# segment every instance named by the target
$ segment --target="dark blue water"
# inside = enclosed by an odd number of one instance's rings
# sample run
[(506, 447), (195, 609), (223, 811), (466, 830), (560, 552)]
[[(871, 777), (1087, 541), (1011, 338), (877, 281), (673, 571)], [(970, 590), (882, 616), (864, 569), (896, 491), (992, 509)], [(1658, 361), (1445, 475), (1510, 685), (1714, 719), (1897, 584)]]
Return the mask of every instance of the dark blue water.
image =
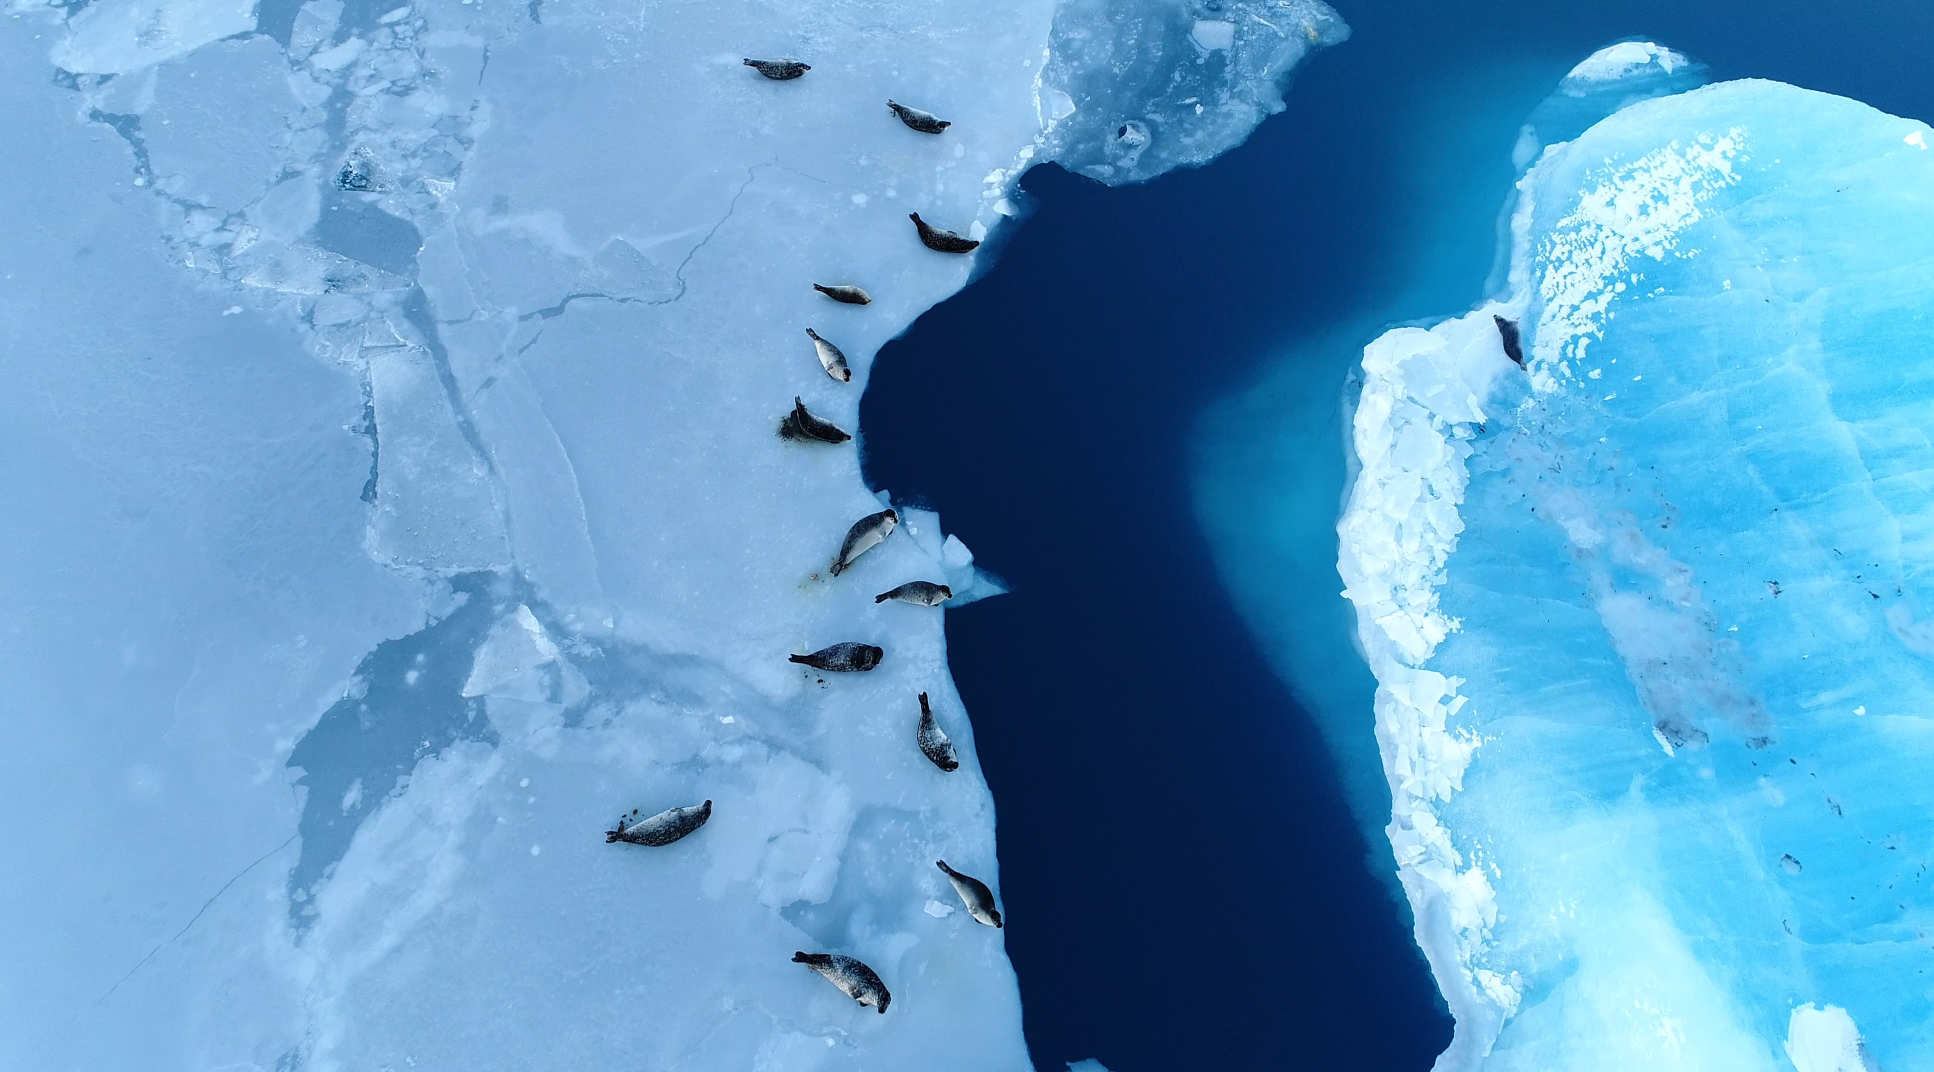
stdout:
[[(1643, 35), (1706, 61), (1715, 79), (1758, 75), (1859, 98), (1892, 113), (1934, 118), (1934, 88), (1923, 53), (1934, 40), (1934, 5), (1780, 0), (1480, 5), (1336, 0), (1356, 35), (1299, 70), (1287, 111), (1213, 166), (1115, 190), (1042, 166), (1022, 181), (1037, 211), (1011, 235), (994, 268), (883, 351), (861, 409), (869, 481), (931, 504), (1015, 593), (947, 614), (951, 661), (997, 804), (1007, 946), (1020, 979), (1028, 1044), (1039, 1068), (1094, 1055), (1116, 1072), (1195, 1069), (1425, 1069), (1446, 1044), (1451, 1024), (1410, 938), (1408, 911), (1388, 894), (1388, 845), (1365, 838), (1315, 720), (1298, 705), (1223, 590), (1192, 509), (1188, 439), (1203, 408), (1269, 375), (1334, 395), (1357, 352), (1311, 339), (1369, 339), (1385, 324), (1460, 311), (1482, 296), (1520, 122), (1572, 64), (1611, 40)], [(1340, 448), (1276, 472), (1259, 466), (1256, 482), (1342, 481)], [(1334, 559), (1333, 513), (1266, 521), (1306, 529), (1309, 553)], [(1285, 614), (1333, 604), (1334, 580), (1273, 591)], [(1353, 724), (1328, 729), (1370, 735), (1367, 704)]]

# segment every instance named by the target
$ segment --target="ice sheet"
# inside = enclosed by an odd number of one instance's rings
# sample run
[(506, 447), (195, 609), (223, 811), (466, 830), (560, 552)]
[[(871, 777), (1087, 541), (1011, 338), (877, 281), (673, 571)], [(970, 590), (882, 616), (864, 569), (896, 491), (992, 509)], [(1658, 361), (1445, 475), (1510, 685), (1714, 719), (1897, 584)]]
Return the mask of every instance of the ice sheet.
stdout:
[[(16, 642), (0, 647), (23, 716), (6, 721), (0, 783), (22, 823), (0, 928), (16, 968), (0, 979), (0, 1066), (33, 1068), (911, 1068), (937, 1052), (964, 1068), (1025, 1068), (1016, 987), (997, 932), (947, 911), (941, 857), (998, 887), (991, 804), (945, 663), (942, 611), (872, 597), (906, 579), (953, 584), (963, 603), (1001, 590), (930, 511), (907, 509), (901, 529), (836, 581), (826, 570), (848, 524), (891, 500), (862, 486), (864, 430), (854, 426), (874, 351), (976, 270), (919, 245), (907, 213), (983, 236), (1010, 209), (1014, 179), (1061, 144), (1040, 118), (1040, 77), (1057, 26), (1051, 3), (650, 5), (110, 2), (20, 11), (0, 37), (8, 145), (35, 146), (34, 176), (8, 208), (0, 346), (20, 464), (5, 467), (15, 510), (0, 530)], [(715, 800), (712, 822), (658, 850), (604, 843), (619, 812)], [(877, 968), (895, 994), (881, 1017), (789, 961), (795, 948), (856, 954)], [(1240, 65), (1162, 69), (1231, 101), (1276, 93), (1287, 52), (1265, 73)], [(880, 669), (825, 677), (788, 664), (787, 654), (858, 639), (887, 650)], [(795, 396), (861, 438), (840, 448), (788, 444), (774, 433)], [(943, 774), (913, 744), (927, 693), (963, 766)], [(803, 329), (816, 328), (853, 364), (851, 384), (819, 371)], [(913, 132), (886, 108), (887, 97), (933, 111), (954, 125), (942, 137)], [(814, 66), (798, 81), (767, 81), (740, 62), (798, 55)], [(859, 283), (875, 300), (833, 304), (810, 283)], [(1248, 132), (1213, 115), (1220, 145)], [(1119, 110), (1104, 94), (1083, 97), (1089, 113)]]

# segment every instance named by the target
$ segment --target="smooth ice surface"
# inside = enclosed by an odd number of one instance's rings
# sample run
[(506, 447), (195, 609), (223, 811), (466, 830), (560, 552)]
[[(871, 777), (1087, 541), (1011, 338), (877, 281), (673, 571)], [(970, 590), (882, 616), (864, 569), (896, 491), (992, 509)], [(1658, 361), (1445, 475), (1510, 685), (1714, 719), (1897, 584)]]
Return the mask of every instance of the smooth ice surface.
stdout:
[[(1368, 348), (1353, 441), (1362, 466), (1342, 525), (1342, 571), (1378, 685), (1377, 726), (1397, 807), (1389, 830), (1423, 944), (1460, 1024), (1441, 1067), (1752, 1070), (1929, 1066), (1934, 1060), (1927, 938), (1928, 678), (1929, 409), (1934, 371), (1922, 357), (1934, 215), (1927, 127), (1836, 97), (1750, 80), (1634, 104), (1545, 155), (1521, 183), (1508, 292), (1500, 302), (1431, 328), (1392, 331)], [(1491, 313), (1522, 319), (1529, 373), (1504, 361)]]
[[(997, 932), (968, 920), (932, 862), (939, 856), (999, 887), (991, 805), (944, 659), (942, 611), (872, 600), (905, 579), (947, 580), (968, 600), (1000, 589), (930, 511), (905, 509), (901, 529), (835, 582), (824, 574), (846, 526), (884, 501), (860, 482), (856, 448), (788, 445), (773, 433), (795, 395), (851, 432), (875, 347), (964, 282), (976, 262), (920, 247), (906, 213), (979, 234), (996, 219), (1018, 168), (1049, 146), (1036, 97), (1056, 12), (1047, 0), (978, 4), (706, 5), (265, 3), (258, 12), (213, 0), (23, 7), (0, 35), (0, 137), (35, 151), (0, 250), (0, 355), (18, 464), (7, 467), (1, 562), (14, 623), (0, 660), (20, 713), (0, 730), (0, 785), (19, 828), (5, 880), (0, 1066), (30, 1068), (909, 1068), (943, 1045), (963, 1068), (1026, 1068), (1015, 985)], [(860, 1008), (789, 958), (795, 948), (848, 952), (876, 967), (895, 995), (887, 1016)], [(714, 799), (709, 825), (668, 849), (603, 844), (612, 818)], [(847, 639), (881, 643), (881, 669), (820, 680), (785, 657)], [(913, 745), (921, 690), (962, 754), (960, 772), (940, 774)], [(744, 55), (797, 55), (815, 65), (806, 80), (771, 83), (740, 64)], [(806, 326), (837, 342), (855, 368), (851, 385), (829, 381), (813, 359)], [(908, 131), (884, 107), (889, 95), (954, 121), (942, 138)], [(866, 308), (830, 304), (809, 283), (860, 283), (876, 297)]]

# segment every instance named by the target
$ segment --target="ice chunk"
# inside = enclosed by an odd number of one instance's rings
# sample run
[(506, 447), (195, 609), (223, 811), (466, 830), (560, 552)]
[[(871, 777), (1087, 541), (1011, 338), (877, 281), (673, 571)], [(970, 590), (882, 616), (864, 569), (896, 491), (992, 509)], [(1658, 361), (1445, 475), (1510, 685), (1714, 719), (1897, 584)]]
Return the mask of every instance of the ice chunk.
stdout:
[(1669, 75), (1682, 68), (1693, 66), (1692, 61), (1678, 51), (1647, 41), (1632, 40), (1617, 43), (1600, 50), (1574, 67), (1560, 85), (1559, 93), (1575, 96), (1593, 91), (1594, 84), (1631, 79), (1650, 68), (1656, 68), (1659, 73)]
[(1797, 1072), (1876, 1072), (1876, 1067), (1868, 1057), (1857, 1027), (1845, 1009), (1832, 1005), (1821, 1007), (1810, 1003), (1794, 1008), (1784, 1049)]
[[(254, 28), (254, 0), (99, 0), (79, 7), (66, 24), (64, 36), (54, 46), (51, 58), (56, 67), (79, 74), (125, 74), (183, 55), (210, 43)], [(247, 102), (246, 94), (237, 99)]]
[(1706, 66), (1678, 52), (1653, 42), (1632, 40), (1605, 47), (1575, 67), (1560, 83), (1556, 92), (1538, 106), (1526, 122), (1514, 152), (1514, 164), (1521, 171), (1529, 167), (1542, 147), (1574, 139), (1593, 123), (1619, 109), (1640, 100), (1686, 91), (1705, 82)]
[(1124, 7), (1106, 0), (1063, 0), (1056, 10), (1048, 60), (1037, 91), (1046, 155), (1081, 173), (1112, 184), (1143, 181), (1179, 166), (1198, 165), (1241, 143), (1259, 122), (1284, 108), (1283, 96), (1291, 70), (1310, 52), (1345, 40), (1349, 31), (1341, 18), (1321, 0), (1205, 0)]
[[(1378, 685), (1378, 736), (1396, 803), (1390, 835), (1422, 944), (1459, 1023), (1440, 1068), (1776, 1070), (1855, 1069), (1934, 1064), (1930, 1001), (1917, 985), (1929, 924), (1920, 891), (1933, 854), (1920, 819), (1934, 803), (1920, 770), (1934, 745), (1926, 647), (1913, 627), (1932, 602), (1934, 450), (1925, 432), (1934, 368), (1922, 355), (1926, 253), (1934, 244), (1934, 164), (1907, 139), (1927, 128), (1840, 98), (1749, 80), (1633, 103), (1543, 155), (1520, 184), (1509, 292), (1495, 305), (1422, 331), (1400, 328), (1370, 346), (1353, 431), (1362, 466), (1342, 525), (1341, 569)], [(1521, 323), (1528, 371), (1503, 364), (1487, 315), (1495, 309)], [(1834, 1007), (1794, 1006), (1824, 993)]]

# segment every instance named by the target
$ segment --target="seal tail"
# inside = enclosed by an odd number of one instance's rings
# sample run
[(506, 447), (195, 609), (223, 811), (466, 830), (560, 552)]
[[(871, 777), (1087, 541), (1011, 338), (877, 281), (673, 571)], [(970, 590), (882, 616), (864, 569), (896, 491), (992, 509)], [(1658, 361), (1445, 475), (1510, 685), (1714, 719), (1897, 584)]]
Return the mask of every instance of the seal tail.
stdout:
[(812, 965), (817, 965), (827, 962), (826, 954), (811, 954), (801, 951), (797, 951), (792, 955), (791, 962)]
[(879, 604), (884, 602), (890, 598), (891, 594), (890, 592), (876, 595), (874, 603)]
[(609, 830), (604, 832), (607, 845), (618, 841), (620, 832), (615, 830)]
[(788, 658), (791, 663), (810, 665), (811, 657), (794, 654), (789, 654)]

